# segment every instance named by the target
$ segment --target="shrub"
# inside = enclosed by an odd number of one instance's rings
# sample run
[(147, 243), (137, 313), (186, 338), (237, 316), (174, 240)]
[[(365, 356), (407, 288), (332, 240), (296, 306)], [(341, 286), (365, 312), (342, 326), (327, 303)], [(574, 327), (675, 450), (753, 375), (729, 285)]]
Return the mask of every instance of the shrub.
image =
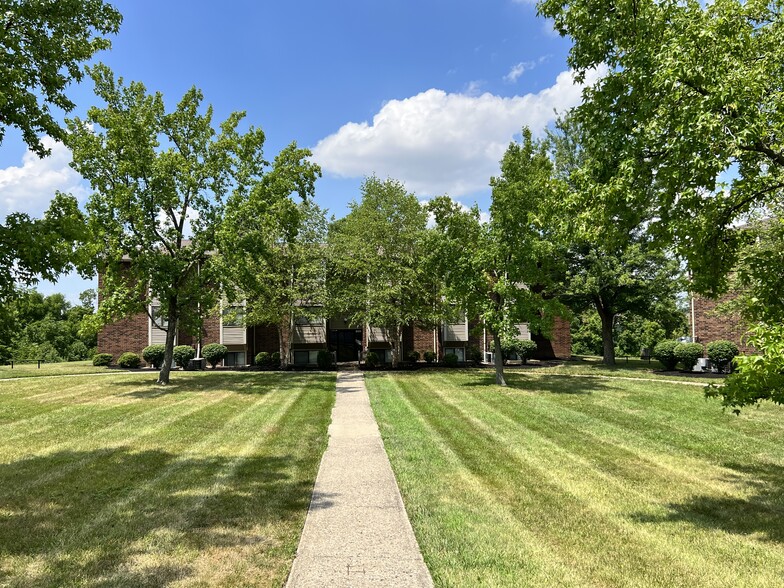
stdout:
[(173, 358), (176, 365), (182, 368), (187, 367), (189, 360), (195, 358), (196, 352), (192, 346), (186, 345), (180, 345), (173, 348)]
[[(68, 346), (67, 353), (67, 361), (75, 361), (87, 359), (91, 356), (90, 352), (86, 345), (81, 341), (77, 340), (72, 343)], [(0, 358), (0, 364), (2, 361)]]
[(670, 371), (674, 370), (678, 362), (678, 360), (675, 354), (675, 348), (681, 344), (677, 341), (673, 340), (664, 340), (655, 345), (653, 352), (653, 357), (662, 364), (665, 370)]
[(468, 359), (473, 362), (477, 364), (481, 363), (483, 358), (481, 352), (477, 346), (470, 346), (468, 350)]
[(443, 364), (447, 367), (456, 367), (458, 364), (458, 356), (452, 353), (449, 353), (443, 356)]
[(254, 359), (254, 362), (256, 366), (268, 369), (273, 367), (273, 363), (272, 356), (269, 352), (262, 351), (257, 354)]
[(517, 353), (521, 359), (523, 363), (527, 363), (527, 361), (535, 356), (538, 350), (538, 347), (535, 341), (531, 340), (523, 340), (519, 342)]
[(699, 358), (703, 357), (704, 351), (703, 345), (696, 343), (682, 343), (675, 348), (674, 353), (677, 359), (677, 361), (681, 363), (685, 371), (691, 371), (694, 366), (697, 362)]
[(227, 356), (227, 347), (218, 343), (214, 343), (206, 345), (202, 349), (202, 355), (212, 367), (213, 369)]
[(406, 358), (408, 362), (412, 363), (416, 363), (420, 360), (420, 355), (418, 351), (412, 350), (406, 354)]
[(94, 366), (106, 366), (110, 365), (113, 359), (113, 355), (106, 353), (100, 353), (95, 355), (94, 354), (92, 361)]
[(152, 344), (142, 350), (142, 356), (145, 362), (158, 370), (163, 364), (165, 353), (165, 345), (161, 344)]
[(131, 352), (126, 352), (121, 355), (116, 363), (121, 367), (127, 369), (135, 369), (139, 367), (141, 363), (141, 358), (138, 354)]
[(365, 363), (368, 368), (374, 368), (378, 366), (380, 362), (379, 356), (375, 352), (369, 351), (366, 355), (365, 359)]
[(724, 340), (718, 340), (707, 344), (707, 355), (711, 362), (717, 367), (720, 372), (730, 372), (732, 367), (732, 360), (739, 354), (739, 350), (736, 344), (730, 341)]
[(431, 351), (425, 351), (423, 355), (424, 359), (427, 364), (431, 364), (436, 360), (437, 356), (435, 352)]
[(279, 368), (281, 364), (281, 357), (280, 353), (276, 351), (277, 352), (273, 352), (270, 356), (270, 367), (274, 369), (275, 368)]
[(332, 354), (327, 350), (320, 350), (317, 355), (317, 363), (318, 367), (322, 370), (328, 370), (332, 368)]

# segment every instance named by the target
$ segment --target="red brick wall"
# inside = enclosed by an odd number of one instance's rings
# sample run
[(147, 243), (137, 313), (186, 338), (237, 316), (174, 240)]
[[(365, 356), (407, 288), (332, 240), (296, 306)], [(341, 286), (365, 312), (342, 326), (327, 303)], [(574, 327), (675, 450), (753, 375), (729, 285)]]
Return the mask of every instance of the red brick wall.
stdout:
[(744, 336), (747, 328), (740, 317), (736, 315), (719, 314), (716, 310), (717, 306), (732, 299), (733, 294), (727, 294), (715, 300), (694, 295), (694, 328), (692, 332), (692, 318), (690, 313), (690, 335), (694, 333), (696, 342), (706, 345), (715, 340), (729, 340), (737, 344), (741, 353), (753, 353), (757, 351), (752, 347), (745, 344)]
[(142, 350), (148, 345), (148, 316), (144, 313), (140, 313), (129, 318), (120, 320), (105, 326), (98, 332), (98, 352), (112, 354), (114, 364), (123, 352), (133, 352), (141, 355)]
[(425, 351), (434, 351), (434, 334), (432, 329), (425, 329), (414, 325), (411, 332), (411, 346), (407, 349), (412, 349), (418, 352), (422, 357)]
[[(263, 351), (271, 353), (280, 351), (280, 346), (277, 328), (273, 325), (257, 325), (249, 329), (249, 334), (252, 336), (253, 346), (252, 352), (254, 356)], [(252, 337), (248, 337), (249, 342)]]

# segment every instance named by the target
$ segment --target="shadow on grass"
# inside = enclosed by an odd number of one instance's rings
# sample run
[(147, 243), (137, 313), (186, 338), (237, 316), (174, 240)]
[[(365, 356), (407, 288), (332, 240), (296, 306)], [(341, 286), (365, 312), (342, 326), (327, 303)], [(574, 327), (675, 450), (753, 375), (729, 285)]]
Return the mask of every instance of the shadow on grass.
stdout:
[[(289, 455), (258, 455), (236, 463), (224, 457), (212, 456), (183, 460), (176, 455), (158, 450), (135, 452), (125, 448), (78, 452), (60, 452), (0, 465), (0, 559), (8, 572), (18, 558), (20, 564), (34, 560), (46, 562), (35, 570), (35, 586), (67, 586), (74, 577), (89, 585), (118, 584), (138, 586), (159, 585), (191, 574), (187, 563), (157, 562), (149, 568), (134, 560), (145, 552), (139, 541), (152, 538), (153, 551), (177, 558), (182, 547), (201, 552), (216, 547), (230, 547), (271, 540), (259, 534), (259, 530), (294, 524), (297, 530), (309, 505), (313, 479), (303, 479), (303, 473), (314, 469), (310, 457), (300, 459)], [(84, 466), (48, 482), (45, 476), (74, 461)], [(38, 478), (44, 482), (15, 490), (19, 483)], [(0, 584), (16, 578), (4, 577), (0, 570)], [(219, 490), (213, 495), (217, 475), (220, 481)], [(293, 531), (284, 528), (283, 535)]]
[(143, 381), (130, 379), (111, 382), (111, 386), (119, 391), (123, 389), (131, 389), (131, 391), (120, 393), (119, 396), (146, 399), (154, 399), (185, 392), (208, 393), (228, 391), (246, 395), (265, 395), (307, 381), (309, 390), (329, 392), (334, 390), (334, 378), (316, 377), (312, 374), (249, 372), (239, 372), (211, 374), (203, 372), (197, 376), (189, 375), (184, 377), (180, 374), (173, 374), (170, 382), (167, 386), (156, 385), (155, 380)]
[(659, 517), (644, 515), (634, 516), (637, 521), (649, 523), (685, 522), (704, 528), (713, 529), (741, 535), (758, 535), (771, 542), (784, 543), (784, 467), (770, 463), (750, 464), (727, 463), (723, 466), (736, 471), (728, 480), (748, 489), (749, 496), (745, 498), (716, 495), (696, 496), (682, 503), (667, 505), (670, 511), (667, 515)]
[[(608, 388), (606, 382), (600, 379), (582, 378), (571, 378), (549, 375), (541, 375), (534, 373), (508, 371), (504, 373), (509, 390), (523, 390), (531, 392), (545, 392), (555, 394), (588, 395), (594, 392)], [(496, 386), (494, 372), (487, 372), (487, 374), (462, 382), (460, 385), (464, 387), (480, 387)]]

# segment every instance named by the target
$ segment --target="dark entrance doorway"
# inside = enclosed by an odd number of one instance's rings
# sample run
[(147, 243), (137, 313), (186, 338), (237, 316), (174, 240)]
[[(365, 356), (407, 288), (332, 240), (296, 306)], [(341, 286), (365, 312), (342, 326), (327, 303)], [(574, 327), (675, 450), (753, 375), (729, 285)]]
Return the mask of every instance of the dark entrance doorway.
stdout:
[(341, 329), (337, 330), (330, 330), (329, 335), (329, 349), (335, 353), (337, 362), (358, 361), (361, 347), (362, 331), (358, 329)]

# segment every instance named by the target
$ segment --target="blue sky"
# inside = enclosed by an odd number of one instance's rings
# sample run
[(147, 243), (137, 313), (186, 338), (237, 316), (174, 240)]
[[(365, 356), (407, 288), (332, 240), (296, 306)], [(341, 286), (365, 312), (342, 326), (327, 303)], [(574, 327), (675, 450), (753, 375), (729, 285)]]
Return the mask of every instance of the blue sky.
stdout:
[[(269, 160), (291, 140), (311, 148), (325, 175), (317, 184), (316, 201), (338, 217), (344, 215), (364, 176), (374, 173), (399, 179), (424, 199), (444, 192), (468, 206), (477, 201), (482, 209), (489, 205), (488, 183), (507, 144), (525, 123), (538, 133), (554, 120), (554, 109), (561, 111), (579, 102), (580, 89), (572, 84), (566, 63), (569, 41), (557, 37), (529, 0), (370, 0), (271, 2), (229, 0), (219, 3), (196, 0), (114, 0), (125, 19), (111, 50), (97, 56), (120, 76), (144, 82), (149, 90), (160, 90), (172, 107), (189, 87), (196, 85), (215, 108), (216, 123), (235, 110), (247, 110), (247, 123), (263, 128), (267, 137), (265, 151)], [(40, 215), (58, 188), (86, 200), (90, 190), (68, 166), (70, 155), (64, 147), (55, 145), (53, 155), (42, 162), (27, 152), (17, 133), (10, 129), (0, 149), (0, 219), (13, 210)], [(53, 285), (40, 284), (42, 292), (62, 291), (75, 302), (80, 291), (95, 284), (70, 276)], [(80, 115), (95, 101), (90, 80), (70, 89)]]

